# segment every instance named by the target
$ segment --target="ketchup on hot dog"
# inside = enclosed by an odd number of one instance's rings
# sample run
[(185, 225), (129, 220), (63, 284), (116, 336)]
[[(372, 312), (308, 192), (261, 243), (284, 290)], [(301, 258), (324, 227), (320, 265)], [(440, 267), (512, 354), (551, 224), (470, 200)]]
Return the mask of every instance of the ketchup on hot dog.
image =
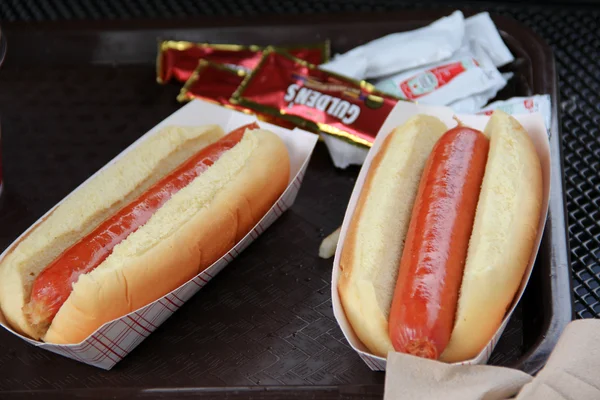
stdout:
[(175, 194), (186, 186), (213, 164), (227, 151), (239, 143), (247, 129), (259, 129), (258, 125), (253, 123), (238, 128), (214, 143), (201, 150), (169, 174), (155, 184), (134, 201), (106, 220), (93, 231), (60, 255), (39, 274), (33, 284), (30, 300), (25, 306), (24, 311), (34, 324), (45, 326), (49, 325), (60, 308), (70, 295), (73, 285), (81, 275), (90, 272), (103, 262), (112, 252), (114, 247), (147, 222), (155, 212)]

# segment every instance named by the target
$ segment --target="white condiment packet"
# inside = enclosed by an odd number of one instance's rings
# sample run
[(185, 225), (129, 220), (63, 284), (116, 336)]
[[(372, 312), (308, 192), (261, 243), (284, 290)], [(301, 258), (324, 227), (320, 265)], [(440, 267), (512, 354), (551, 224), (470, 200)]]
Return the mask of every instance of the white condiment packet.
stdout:
[(320, 69), (335, 73), (358, 80), (363, 80), (367, 73), (368, 63), (366, 57), (349, 57), (337, 55), (328, 63), (319, 65)]
[[(497, 94), (505, 85), (503, 84), (499, 86), (494, 87), (484, 91), (458, 100), (449, 104), (448, 106), (458, 113), (475, 113), (481, 110), (490, 100), (494, 98)], [(511, 72), (501, 74), (506, 82), (511, 79), (514, 74)]]
[(483, 48), (488, 54), (492, 62), (497, 68), (513, 61), (514, 57), (502, 39), (498, 30), (487, 12), (480, 13), (465, 19), (461, 11), (456, 11), (450, 15), (437, 20), (431, 24), (415, 30), (395, 33), (387, 35), (357, 47), (343, 54), (338, 54), (331, 61), (320, 66), (324, 70), (341, 74), (359, 80), (380, 78), (422, 66), (434, 64), (454, 56), (459, 49), (463, 48), (470, 42), (475, 42)]
[(507, 100), (493, 102), (478, 112), (480, 114), (490, 115), (495, 109), (500, 109), (505, 112), (512, 115), (526, 114), (530, 114), (538, 112), (543, 116), (544, 122), (548, 131), (550, 130), (552, 114), (551, 99), (550, 95), (545, 94), (543, 95), (535, 95), (528, 97), (514, 97)]
[[(455, 11), (450, 15), (437, 20), (429, 25), (415, 30), (395, 33), (387, 35), (357, 47), (341, 55), (336, 55), (331, 62), (320, 65), (321, 69), (342, 74), (359, 80), (382, 77), (419, 66), (434, 63), (448, 58), (460, 48), (465, 34), (465, 23), (463, 13), (459, 11)], [(363, 65), (367, 68), (354, 68)]]
[(495, 66), (500, 67), (514, 61), (514, 57), (502, 39), (498, 30), (492, 20), (488, 12), (483, 12), (470, 17), (465, 20), (465, 34), (466, 40), (473, 40), (486, 50)]
[(361, 145), (348, 143), (347, 141), (342, 140), (335, 136), (327, 134), (320, 134), (321, 138), (323, 139), (335, 166), (338, 168), (344, 169), (352, 165), (362, 165), (366, 157), (369, 150), (367, 147)]
[(483, 47), (475, 41), (471, 41), (464, 46), (449, 59), (435, 64), (406, 71), (374, 82), (378, 89), (403, 99), (431, 105), (448, 105), (458, 100), (480, 93), (494, 89), (496, 92), (505, 86), (506, 81), (496, 67)]

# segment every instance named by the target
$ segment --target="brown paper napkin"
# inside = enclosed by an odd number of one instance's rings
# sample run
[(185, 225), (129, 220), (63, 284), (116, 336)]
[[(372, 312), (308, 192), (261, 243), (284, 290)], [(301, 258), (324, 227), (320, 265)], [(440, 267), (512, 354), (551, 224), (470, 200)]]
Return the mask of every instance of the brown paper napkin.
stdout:
[(600, 320), (589, 319), (573, 321), (565, 329), (546, 365), (535, 378), (520, 371), (501, 367), (481, 365), (450, 365), (440, 362), (418, 358), (399, 353), (389, 353), (387, 362), (384, 400), (410, 399), (442, 400), (577, 400), (600, 399)]

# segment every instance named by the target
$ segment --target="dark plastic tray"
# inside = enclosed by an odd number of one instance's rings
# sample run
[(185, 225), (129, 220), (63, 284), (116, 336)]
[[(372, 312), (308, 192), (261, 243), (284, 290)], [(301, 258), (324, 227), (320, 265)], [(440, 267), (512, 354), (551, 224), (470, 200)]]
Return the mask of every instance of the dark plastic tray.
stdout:
[[(217, 398), (327, 398), (382, 397), (384, 373), (370, 371), (345, 342), (332, 314), (330, 296), (331, 261), (317, 258), (321, 238), (340, 225), (359, 168), (335, 170), (322, 143), (318, 143), (296, 204), (253, 244), (111, 371), (103, 371), (33, 347), (0, 329), (0, 398), (28, 398), (37, 394), (43, 398), (62, 398), (67, 395), (89, 398), (188, 398), (197, 394)], [(14, 23), (3, 26), (10, 48), (0, 74), (0, 109), (3, 127), (2, 146), (6, 188), (0, 204), (0, 252), (43, 213), (133, 141), (180, 106), (175, 99), (180, 86), (155, 84), (156, 38), (238, 43), (274, 44), (299, 43), (330, 39), (336, 53), (389, 33), (419, 27), (453, 11), (441, 10), (434, 12), (417, 12), (280, 18), (276, 20), (206, 19), (134, 22), (38, 24), (34, 26)], [(550, 49), (537, 35), (510, 19), (493, 17), (517, 60), (503, 70), (515, 72), (515, 76), (497, 98), (548, 92), (554, 101), (551, 131), (552, 187), (549, 215), (538, 259), (524, 296), (489, 362), (534, 373), (542, 367), (565, 325), (573, 318), (566, 224), (555, 65)]]

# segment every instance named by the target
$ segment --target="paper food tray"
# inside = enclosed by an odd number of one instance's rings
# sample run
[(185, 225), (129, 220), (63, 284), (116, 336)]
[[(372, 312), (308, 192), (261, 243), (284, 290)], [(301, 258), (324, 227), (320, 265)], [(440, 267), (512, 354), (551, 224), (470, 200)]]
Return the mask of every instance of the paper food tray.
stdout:
[[(449, 129), (457, 125), (453, 117), (457, 116), (465, 125), (482, 131), (490, 117), (488, 116), (456, 114), (449, 107), (427, 106), (406, 102), (399, 102), (390, 114), (382, 126), (359, 174), (345, 214), (335, 255), (332, 276), (332, 304), (335, 317), (344, 335), (349, 343), (371, 370), (380, 371), (385, 370), (387, 359), (371, 354), (357, 337), (345, 315), (339, 296), (337, 288), (340, 270), (339, 265), (341, 253), (349, 225), (373, 157), (379, 150), (386, 137), (397, 127), (401, 125), (411, 117), (417, 114), (425, 114), (435, 116), (445, 123)], [(548, 208), (550, 189), (550, 154), (548, 138), (543, 116), (538, 113), (512, 116), (521, 123), (532, 139), (541, 162), (543, 181), (543, 199), (538, 233), (532, 254), (527, 268), (518, 291), (509, 310), (499, 328), (485, 348), (473, 359), (464, 361), (456, 364), (479, 364), (486, 363), (489, 358), (524, 291), (532, 270), (544, 230)]]
[[(252, 230), (227, 253), (204, 271), (172, 292), (138, 310), (105, 324), (79, 344), (65, 345), (49, 344), (29, 339), (15, 332), (2, 320), (1, 324), (4, 328), (35, 346), (87, 364), (108, 370), (121, 360), (206, 284), (286, 211), (294, 202), (302, 183), (307, 166), (318, 137), (314, 134), (298, 129), (291, 130), (257, 120), (254, 116), (248, 115), (200, 100), (193, 100), (165, 119), (145, 134), (103, 167), (101, 171), (167, 125), (183, 125), (187, 126), (217, 124), (226, 132), (255, 121), (263, 128), (270, 130), (282, 138), (288, 150), (290, 159), (290, 180), (286, 189), (274, 205)], [(53, 210), (51, 209), (27, 230), (21, 236), (23, 236)], [(1, 254), (0, 259), (19, 241), (19, 237)], [(72, 192), (73, 193), (88, 182), (99, 171)]]

